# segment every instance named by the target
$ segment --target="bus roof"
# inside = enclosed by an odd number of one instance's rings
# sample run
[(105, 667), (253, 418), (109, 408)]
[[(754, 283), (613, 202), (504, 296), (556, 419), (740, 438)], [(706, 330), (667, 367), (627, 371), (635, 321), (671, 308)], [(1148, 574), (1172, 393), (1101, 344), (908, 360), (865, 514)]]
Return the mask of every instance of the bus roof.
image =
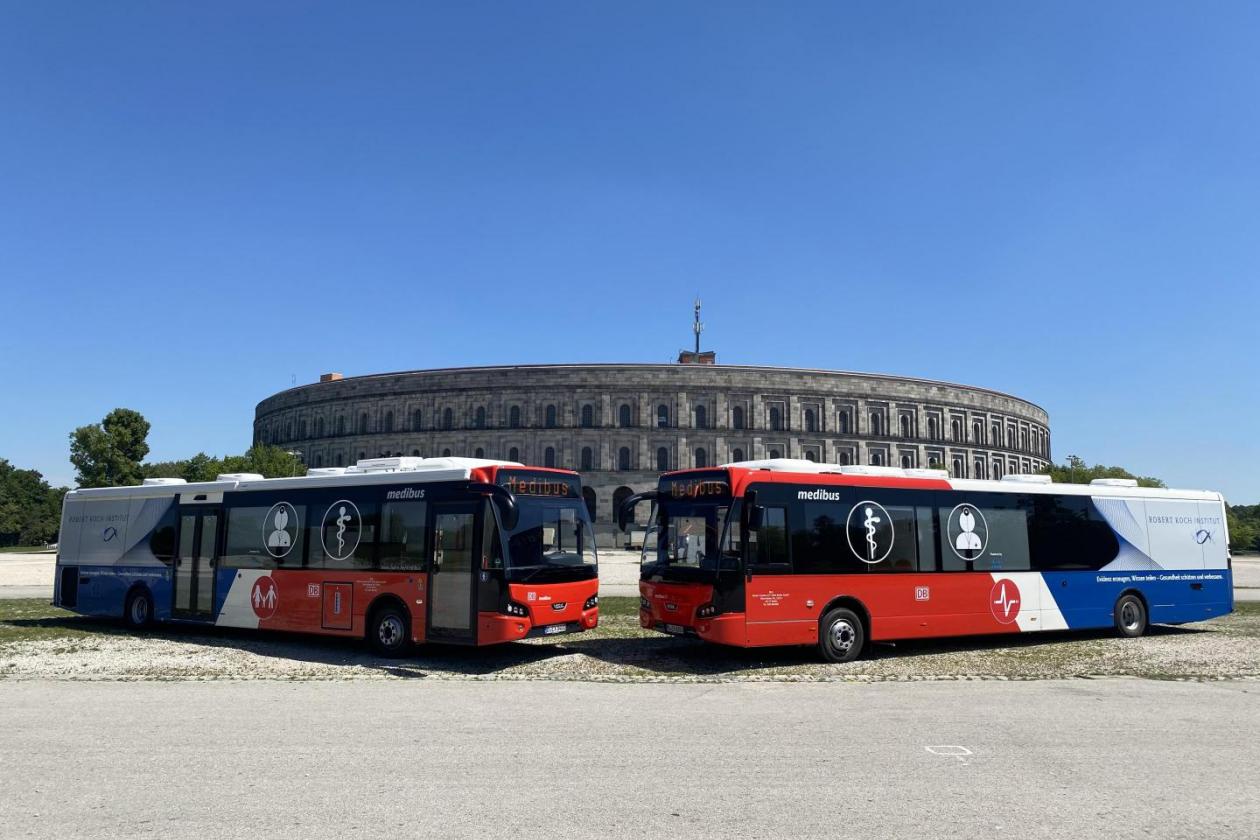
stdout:
[(832, 485), (991, 492), (1189, 499), (1207, 501), (1223, 501), (1223, 496), (1217, 491), (1138, 487), (1133, 479), (1097, 479), (1089, 484), (1054, 483), (1049, 475), (1011, 474), (999, 480), (953, 479), (944, 470), (829, 464), (797, 459), (778, 458), (729, 463), (716, 467), (670, 472), (669, 476), (723, 470), (729, 472), (732, 495), (741, 495), (751, 482), (796, 483), (804, 481)]
[(426, 458), (412, 457), (391, 457), (359, 460), (354, 466), (340, 468), (310, 468), (304, 476), (270, 478), (248, 473), (220, 474), (216, 481), (188, 483), (180, 479), (146, 479), (144, 485), (134, 486), (76, 489), (69, 492), (66, 496), (83, 499), (163, 497), (188, 493), (221, 493), (231, 491), (316, 488), (331, 486), (364, 486), (402, 483), (406, 484), (469, 480), (494, 481), (498, 470), (507, 468), (575, 475), (571, 470), (529, 466), (519, 462), (457, 457)]

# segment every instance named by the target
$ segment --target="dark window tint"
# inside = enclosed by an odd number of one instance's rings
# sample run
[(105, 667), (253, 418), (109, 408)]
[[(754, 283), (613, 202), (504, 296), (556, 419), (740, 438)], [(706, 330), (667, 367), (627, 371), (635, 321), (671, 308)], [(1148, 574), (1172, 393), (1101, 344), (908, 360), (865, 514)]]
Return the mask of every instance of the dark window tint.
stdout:
[(305, 506), (276, 505), (229, 508), (223, 563), (228, 568), (272, 569), (282, 567), (294, 568), (302, 566), (304, 529), (306, 525)]
[(1026, 505), (1017, 494), (951, 494), (944, 497), (954, 504), (939, 506), (940, 542), (939, 548), (943, 570), (950, 571), (1017, 571), (1031, 569)]
[(749, 542), (752, 548), (753, 563), (761, 572), (786, 574), (790, 569), (787, 542), (787, 527), (786, 508), (777, 506), (767, 506), (764, 513), (762, 525), (758, 531), (749, 533)]
[[(326, 506), (312, 505), (310, 511), (309, 544), (309, 566), (315, 568), (346, 569), (372, 569), (377, 527), (377, 506), (373, 503), (338, 500)], [(322, 518), (314, 522), (315, 515)]]
[(150, 539), (150, 549), (155, 557), (165, 563), (171, 563), (175, 554), (176, 509), (173, 503), (155, 527)]
[(379, 564), (380, 568), (390, 570), (412, 570), (419, 571), (425, 569), (426, 547), (425, 543), (427, 502), (387, 502), (382, 509)]
[(1033, 568), (1041, 571), (1096, 570), (1114, 560), (1119, 550), (1119, 543), (1112, 529), (1103, 518), (1088, 496), (1035, 495), (1027, 497), (1032, 507), (1032, 515), (1029, 521), (1029, 541)]

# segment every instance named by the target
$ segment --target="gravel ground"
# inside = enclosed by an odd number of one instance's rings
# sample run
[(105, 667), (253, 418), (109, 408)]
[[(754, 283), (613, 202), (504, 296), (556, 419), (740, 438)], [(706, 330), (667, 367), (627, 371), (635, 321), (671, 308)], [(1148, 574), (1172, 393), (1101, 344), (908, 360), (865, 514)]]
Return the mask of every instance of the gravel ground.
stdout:
[(734, 649), (640, 631), (629, 609), (605, 618), (596, 632), (476, 649), (425, 645), (410, 657), (391, 661), (374, 657), (357, 641), (198, 628), (158, 627), (146, 635), (131, 635), (114, 624), (75, 617), (47, 617), (57, 612), (33, 602), (10, 602), (27, 606), (0, 622), (0, 679), (140, 680), (189, 679), (315, 679), (320, 680), (420, 678), (490, 680), (530, 679), (635, 682), (688, 682), (985, 679), (1037, 679), (1104, 676), (1129, 676), (1164, 679), (1260, 678), (1260, 609), (1250, 608), (1214, 621), (1176, 628), (1155, 627), (1145, 639), (1123, 640), (1108, 632), (994, 638), (986, 637), (874, 646), (866, 660), (842, 665), (820, 663), (811, 649)]

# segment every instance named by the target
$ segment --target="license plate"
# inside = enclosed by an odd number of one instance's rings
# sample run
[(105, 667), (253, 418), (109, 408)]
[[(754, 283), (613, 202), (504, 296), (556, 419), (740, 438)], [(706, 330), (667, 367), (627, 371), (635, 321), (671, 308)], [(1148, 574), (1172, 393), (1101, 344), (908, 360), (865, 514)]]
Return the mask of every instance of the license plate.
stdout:
[(556, 624), (543, 627), (543, 631), (544, 635), (556, 634), (565, 632), (567, 629), (567, 624)]
[(674, 624), (664, 624), (664, 631), (671, 634), (682, 635), (686, 632), (683, 626)]

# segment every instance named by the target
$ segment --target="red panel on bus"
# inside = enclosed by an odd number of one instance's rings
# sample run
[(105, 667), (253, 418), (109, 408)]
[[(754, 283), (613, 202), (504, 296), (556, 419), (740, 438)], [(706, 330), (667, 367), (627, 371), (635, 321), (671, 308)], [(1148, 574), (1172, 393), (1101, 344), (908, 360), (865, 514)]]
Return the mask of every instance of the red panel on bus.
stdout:
[(337, 583), (324, 583), (322, 587), (323, 594), (322, 625), (323, 629), (342, 630), (349, 630), (353, 629), (352, 607), (353, 591), (354, 587), (352, 583), (339, 582)]

